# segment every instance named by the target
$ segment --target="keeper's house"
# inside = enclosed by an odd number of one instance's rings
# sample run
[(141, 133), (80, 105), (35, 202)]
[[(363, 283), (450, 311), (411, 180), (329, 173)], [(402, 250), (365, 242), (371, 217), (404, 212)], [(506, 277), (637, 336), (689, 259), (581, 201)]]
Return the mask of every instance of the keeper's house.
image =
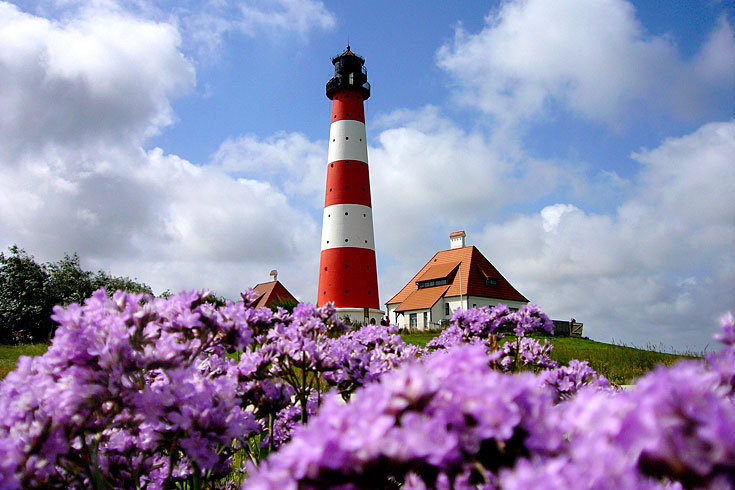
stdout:
[(465, 231), (450, 233), (450, 249), (437, 252), (409, 282), (392, 298), (386, 304), (390, 322), (400, 328), (423, 329), (438, 328), (448, 322), (454, 310), (458, 308), (467, 309), (475, 307), (492, 306), (503, 303), (513, 310), (529, 302), (527, 298), (515, 289), (483, 255), (475, 246), (465, 246)]

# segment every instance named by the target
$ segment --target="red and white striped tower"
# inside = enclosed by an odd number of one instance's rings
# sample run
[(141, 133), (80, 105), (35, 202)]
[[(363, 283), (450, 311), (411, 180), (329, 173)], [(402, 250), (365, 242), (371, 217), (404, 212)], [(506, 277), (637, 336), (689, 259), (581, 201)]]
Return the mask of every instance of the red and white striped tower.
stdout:
[(317, 305), (322, 305), (330, 301), (335, 304), (340, 318), (348, 317), (354, 323), (379, 322), (383, 315), (379, 305), (378, 288), (366, 140), (364, 101), (371, 95), (363, 58), (351, 52), (348, 45), (346, 51), (333, 59), (335, 73), (326, 86), (326, 95), (332, 102), (331, 124), (328, 154), (327, 179), (322, 234), (320, 268)]

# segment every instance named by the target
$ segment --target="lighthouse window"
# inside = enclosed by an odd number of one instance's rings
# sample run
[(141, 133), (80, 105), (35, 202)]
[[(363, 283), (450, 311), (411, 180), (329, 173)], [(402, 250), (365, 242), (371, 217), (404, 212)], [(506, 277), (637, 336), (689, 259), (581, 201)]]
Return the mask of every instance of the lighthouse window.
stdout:
[(345, 264), (345, 268), (349, 268), (349, 265), (347, 264)]
[(348, 214), (348, 212), (345, 212), (345, 216), (349, 215)]
[(345, 238), (345, 242), (348, 242), (348, 240), (349, 239)]
[(363, 213), (363, 217), (366, 217), (366, 215), (367, 214)]
[(349, 186), (345, 186), (345, 190), (348, 190), (349, 188)]
[(366, 245), (368, 242), (366, 239), (365, 241)]
[(326, 267), (324, 267), (324, 271), (327, 271), (329, 269)]
[(345, 139), (346, 140), (348, 140), (350, 138), (346, 136)]

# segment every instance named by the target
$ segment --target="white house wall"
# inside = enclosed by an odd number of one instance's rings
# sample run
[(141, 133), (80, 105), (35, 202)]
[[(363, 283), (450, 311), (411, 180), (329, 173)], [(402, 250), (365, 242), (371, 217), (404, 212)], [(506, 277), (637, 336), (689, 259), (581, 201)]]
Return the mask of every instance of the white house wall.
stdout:
[[(395, 309), (401, 304), (386, 305), (390, 323), (401, 329), (408, 329), (410, 324), (410, 313), (417, 313), (417, 329), (422, 330), (439, 328), (443, 320), (449, 321), (455, 311), (459, 308), (470, 309), (475, 305), (479, 308), (482, 307), (493, 307), (500, 303), (504, 304), (512, 309), (517, 309), (527, 303), (523, 302), (474, 296), (463, 296), (460, 303), (460, 296), (453, 296), (439, 299), (431, 309), (422, 309), (400, 312), (396, 321)], [(430, 312), (429, 318), (430, 326), (423, 326), (423, 311)], [(450, 310), (448, 315), (445, 314), (445, 304), (449, 304)]]

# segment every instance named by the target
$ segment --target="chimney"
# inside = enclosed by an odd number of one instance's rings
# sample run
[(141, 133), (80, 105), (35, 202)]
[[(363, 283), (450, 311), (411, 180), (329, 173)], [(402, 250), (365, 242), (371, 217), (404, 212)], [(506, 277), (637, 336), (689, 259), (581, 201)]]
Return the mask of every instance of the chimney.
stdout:
[(450, 249), (462, 248), (465, 247), (465, 239), (466, 235), (464, 231), (459, 231), (451, 233), (449, 236), (450, 240)]
[(271, 270), (270, 275), (272, 279), (272, 281), (277, 281), (277, 277), (278, 273), (276, 269), (272, 269), (274, 270)]

